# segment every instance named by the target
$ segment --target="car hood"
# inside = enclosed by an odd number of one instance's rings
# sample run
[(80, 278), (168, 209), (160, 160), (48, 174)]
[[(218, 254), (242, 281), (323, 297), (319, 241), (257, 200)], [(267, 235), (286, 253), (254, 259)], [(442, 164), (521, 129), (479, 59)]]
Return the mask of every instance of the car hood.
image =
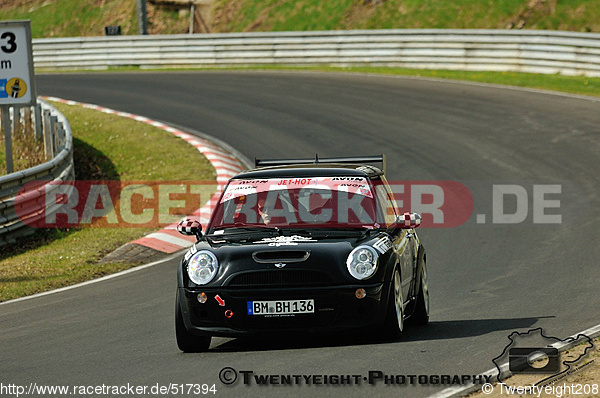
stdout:
[[(241, 288), (255, 286), (269, 287), (279, 285), (288, 287), (330, 285), (353, 283), (359, 283), (347, 270), (346, 261), (351, 251), (356, 247), (362, 245), (376, 246), (379, 241), (390, 238), (384, 232), (365, 238), (316, 239), (298, 235), (269, 237), (257, 241), (242, 243), (233, 243), (225, 242), (211, 245), (207, 242), (198, 242), (192, 250), (209, 250), (215, 254), (219, 262), (219, 270), (214, 280), (210, 282), (209, 286), (227, 286), (233, 288)], [(380, 258), (380, 264), (388, 253), (384, 252)], [(370, 280), (379, 279), (374, 276)]]

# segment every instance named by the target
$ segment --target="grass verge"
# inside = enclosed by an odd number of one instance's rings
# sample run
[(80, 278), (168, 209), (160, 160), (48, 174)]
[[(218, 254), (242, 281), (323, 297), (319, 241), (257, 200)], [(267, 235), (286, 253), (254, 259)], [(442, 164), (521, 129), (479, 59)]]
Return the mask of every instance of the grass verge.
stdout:
[[(475, 0), (340, 0), (332, 1), (310, 0), (294, 1), (272, 0), (207, 0), (196, 5), (195, 32), (294, 31), (348, 29), (432, 28), (453, 29), (536, 29), (600, 32), (600, 0), (496, 0), (492, 3)], [(0, 0), (0, 20), (31, 19), (33, 37), (58, 37), (103, 36), (105, 26), (121, 26), (123, 35), (138, 34), (136, 1), (104, 0)], [(180, 2), (179, 6), (162, 1), (147, 1), (148, 30), (150, 34), (188, 33), (190, 13), (189, 2)]]
[[(208, 161), (193, 146), (165, 131), (137, 121), (84, 108), (56, 103), (55, 105), (70, 121), (74, 137), (74, 159), (78, 180), (110, 180), (133, 181), (153, 180), (168, 181), (184, 181), (215, 180), (214, 170)], [(12, 246), (2, 248), (0, 255), (0, 302), (73, 284), (133, 267), (134, 263), (119, 263), (97, 264), (105, 255), (118, 247), (151, 231), (150, 229), (132, 228), (90, 228), (76, 229), (44, 229)]]
[[(95, 36), (103, 36), (105, 26), (120, 26), (123, 35), (134, 35), (139, 34), (137, 15), (136, 1), (105, 0), (0, 0), (0, 20), (31, 20), (32, 38)], [(147, 2), (148, 30), (149, 34), (168, 34), (187, 33), (189, 28), (189, 15), (179, 12), (180, 8), (162, 6)]]
[(289, 31), (344, 29), (434, 28), (457, 29), (472, 28), (503, 29), (507, 28), (588, 31), (598, 31), (600, 10), (597, 0), (571, 0), (567, 1), (547, 0), (495, 0), (491, 2), (484, 2), (476, 0), (457, 0), (453, 1), (437, 0), (343, 0), (331, 1), (309, 0), (295, 1), (269, 0), (215, 0), (213, 30), (221, 32), (250, 31)]

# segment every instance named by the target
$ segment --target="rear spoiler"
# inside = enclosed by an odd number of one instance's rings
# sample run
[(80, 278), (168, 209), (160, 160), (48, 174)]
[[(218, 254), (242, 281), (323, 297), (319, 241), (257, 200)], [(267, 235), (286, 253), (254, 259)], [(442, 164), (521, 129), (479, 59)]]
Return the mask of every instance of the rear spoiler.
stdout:
[(304, 159), (263, 159), (255, 158), (255, 167), (274, 166), (290, 165), (313, 164), (331, 164), (335, 163), (340, 164), (358, 164), (381, 163), (384, 174), (386, 173), (386, 159), (385, 154), (370, 156), (343, 157), (325, 158), (319, 158), (317, 153), (314, 158)]

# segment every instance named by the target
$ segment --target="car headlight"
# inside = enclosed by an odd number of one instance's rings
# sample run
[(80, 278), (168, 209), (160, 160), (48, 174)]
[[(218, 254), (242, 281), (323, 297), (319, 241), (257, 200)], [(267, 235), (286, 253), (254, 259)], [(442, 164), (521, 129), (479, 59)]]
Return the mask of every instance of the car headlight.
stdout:
[(369, 246), (359, 246), (350, 253), (347, 259), (347, 266), (348, 270), (353, 277), (360, 280), (366, 279), (372, 276), (377, 270), (378, 258), (378, 254), (376, 250)]
[(218, 261), (215, 255), (211, 251), (202, 250), (194, 254), (189, 261), (187, 268), (188, 274), (192, 282), (199, 285), (203, 285), (206, 284), (212, 280), (218, 271)]

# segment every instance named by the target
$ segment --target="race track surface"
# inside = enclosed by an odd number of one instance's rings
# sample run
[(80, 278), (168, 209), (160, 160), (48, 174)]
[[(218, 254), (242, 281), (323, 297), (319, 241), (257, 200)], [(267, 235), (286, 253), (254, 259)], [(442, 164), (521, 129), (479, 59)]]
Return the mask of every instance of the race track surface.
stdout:
[[(246, 387), (241, 381), (226, 387), (217, 378), (224, 366), (261, 374), (288, 374), (367, 375), (371, 369), (394, 375), (475, 375), (493, 367), (492, 359), (502, 352), (512, 331), (542, 327), (547, 334), (562, 338), (600, 323), (599, 271), (600, 177), (600, 102), (587, 99), (459, 83), (373, 76), (275, 72), (183, 72), (179, 73), (105, 73), (45, 75), (37, 76), (38, 94), (92, 103), (149, 117), (212, 135), (239, 149), (247, 158), (333, 156), (387, 153), (389, 180), (451, 180), (466, 184), (476, 201), (472, 217), (461, 227), (420, 229), (419, 233), (427, 248), (432, 310), (430, 326), (408, 329), (402, 341), (390, 342), (359, 334), (279, 339), (214, 339), (210, 352), (201, 354), (180, 354), (174, 341), (175, 260), (102, 282), (51, 295), (0, 306), (0, 372), (3, 384), (140, 385), (203, 383), (216, 384), (217, 396), (365, 396), (428, 396), (444, 387), (365, 385), (356, 386)], [(495, 183), (523, 186), (528, 194), (528, 217), (519, 224), (492, 224), (492, 187)], [(547, 214), (561, 214), (561, 224), (533, 224), (533, 184), (560, 185), (562, 193), (546, 199), (560, 199), (560, 208), (546, 209)], [(478, 224), (476, 214), (486, 214), (486, 224)]]

